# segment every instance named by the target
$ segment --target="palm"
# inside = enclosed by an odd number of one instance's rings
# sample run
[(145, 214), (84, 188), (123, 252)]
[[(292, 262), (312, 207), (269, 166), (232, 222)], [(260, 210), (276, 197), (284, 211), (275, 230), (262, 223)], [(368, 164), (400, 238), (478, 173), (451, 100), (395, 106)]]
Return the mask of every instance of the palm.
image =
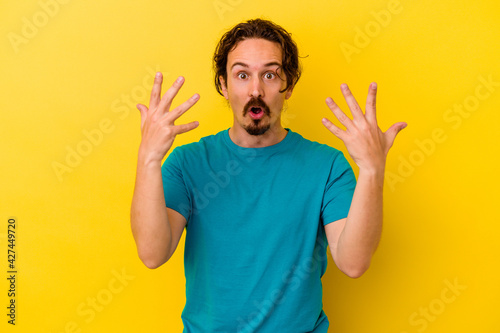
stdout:
[(362, 169), (380, 170), (385, 168), (386, 157), (389, 150), (392, 146), (396, 136), (407, 124), (403, 122), (399, 122), (392, 125), (386, 132), (382, 132), (377, 124), (376, 113), (376, 84), (371, 83), (366, 103), (366, 111), (364, 115), (363, 112), (346, 84), (341, 85), (342, 92), (351, 112), (353, 119), (349, 118), (330, 97), (325, 101), (341, 124), (345, 126), (346, 130), (341, 129), (335, 125), (328, 119), (324, 118), (323, 123), (333, 134), (343, 141), (350, 155), (361, 170)]

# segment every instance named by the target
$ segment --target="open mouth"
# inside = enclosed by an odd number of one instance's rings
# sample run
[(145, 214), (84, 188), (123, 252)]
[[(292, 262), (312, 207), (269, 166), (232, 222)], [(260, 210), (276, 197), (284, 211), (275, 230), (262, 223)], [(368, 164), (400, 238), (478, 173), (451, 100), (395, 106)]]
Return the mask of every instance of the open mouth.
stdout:
[(251, 118), (256, 119), (260, 119), (264, 115), (264, 111), (262, 107), (251, 107), (249, 111), (250, 111), (249, 114)]

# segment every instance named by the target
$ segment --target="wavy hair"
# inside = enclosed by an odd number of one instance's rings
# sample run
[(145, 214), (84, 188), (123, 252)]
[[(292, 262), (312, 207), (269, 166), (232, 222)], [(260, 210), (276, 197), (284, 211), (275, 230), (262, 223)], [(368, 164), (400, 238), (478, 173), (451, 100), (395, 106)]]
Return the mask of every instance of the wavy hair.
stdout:
[(282, 54), (282, 69), (286, 76), (287, 86), (280, 93), (284, 92), (291, 86), (295, 86), (301, 75), (302, 69), (299, 62), (298, 49), (296, 44), (292, 39), (290, 34), (280, 26), (270, 21), (258, 18), (260, 19), (252, 19), (238, 24), (224, 34), (218, 44), (213, 57), (213, 68), (215, 76), (215, 86), (218, 93), (222, 95), (222, 86), (219, 78), (221, 75), (226, 83), (227, 81), (227, 61), (229, 52), (235, 49), (238, 43), (246, 39), (259, 38), (277, 43), (281, 46)]

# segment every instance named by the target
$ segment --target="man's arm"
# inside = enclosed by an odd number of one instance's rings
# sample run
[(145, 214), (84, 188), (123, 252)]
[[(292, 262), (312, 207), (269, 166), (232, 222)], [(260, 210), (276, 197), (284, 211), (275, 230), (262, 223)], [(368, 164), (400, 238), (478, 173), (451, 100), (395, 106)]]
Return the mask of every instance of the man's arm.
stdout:
[(343, 272), (350, 277), (355, 278), (359, 277), (369, 268), (372, 256), (377, 248), (381, 236), (382, 226), (382, 194), (383, 178), (376, 175), (362, 174), (360, 173), (349, 212), (348, 217), (343, 219), (326, 225), (325, 230), (332, 256), (338, 268)]
[(379, 129), (376, 118), (376, 84), (372, 83), (369, 90), (366, 106), (366, 114), (363, 113), (349, 89), (345, 83), (340, 87), (353, 116), (352, 120), (345, 115), (330, 97), (326, 100), (327, 104), (339, 121), (346, 127), (345, 131), (340, 129), (327, 119), (323, 119), (323, 124), (335, 135), (344, 142), (349, 153), (359, 168), (359, 174), (353, 198), (347, 218), (326, 225), (325, 230), (331, 252), (337, 266), (347, 275), (354, 278), (360, 277), (369, 267), (371, 260), (380, 240), (382, 227), (383, 186), (386, 158), (387, 154), (398, 132), (407, 126), (402, 122), (393, 125), (384, 133)]
[(131, 209), (131, 226), (133, 235), (136, 242), (139, 257), (144, 264), (149, 268), (153, 269), (158, 267), (168, 261), (173, 254), (177, 246), (186, 223), (186, 219), (179, 213), (165, 206), (161, 170), (161, 165), (158, 163), (152, 163), (148, 164), (138, 160), (136, 180)]
[(187, 220), (180, 214), (173, 210), (167, 208), (165, 204), (161, 171), (161, 162), (171, 147), (176, 135), (192, 130), (198, 126), (197, 122), (181, 125), (174, 125), (174, 121), (195, 104), (199, 98), (198, 93), (173, 110), (169, 111), (173, 99), (176, 95), (184, 81), (182, 77), (178, 79), (160, 100), (162, 79), (161, 73), (157, 73), (152, 90), (149, 108), (141, 104), (137, 106), (141, 113), (141, 129), (142, 137), (139, 150), (136, 179), (131, 208), (131, 227), (140, 259), (148, 268), (157, 268), (167, 261), (175, 251)]

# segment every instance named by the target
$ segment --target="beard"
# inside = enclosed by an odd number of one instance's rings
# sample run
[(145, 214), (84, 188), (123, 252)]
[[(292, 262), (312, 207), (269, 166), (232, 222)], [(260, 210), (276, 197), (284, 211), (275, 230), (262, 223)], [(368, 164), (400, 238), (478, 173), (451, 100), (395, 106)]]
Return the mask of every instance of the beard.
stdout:
[(243, 127), (247, 132), (248, 134), (256, 136), (262, 135), (267, 132), (270, 128), (270, 124), (264, 125), (260, 125), (260, 119), (256, 119), (258, 120), (253, 120), (253, 123), (249, 125), (244, 125)]
[[(248, 134), (256, 136), (262, 135), (267, 132), (270, 128), (270, 124), (262, 125), (262, 118), (260, 119), (252, 119), (252, 123), (248, 125), (241, 126), (246, 130)], [(243, 110), (243, 115), (244, 117), (250, 112), (251, 106), (257, 106), (261, 107), (263, 112), (265, 116), (270, 117), (271, 112), (269, 108), (265, 102), (260, 98), (252, 98), (245, 106)]]

